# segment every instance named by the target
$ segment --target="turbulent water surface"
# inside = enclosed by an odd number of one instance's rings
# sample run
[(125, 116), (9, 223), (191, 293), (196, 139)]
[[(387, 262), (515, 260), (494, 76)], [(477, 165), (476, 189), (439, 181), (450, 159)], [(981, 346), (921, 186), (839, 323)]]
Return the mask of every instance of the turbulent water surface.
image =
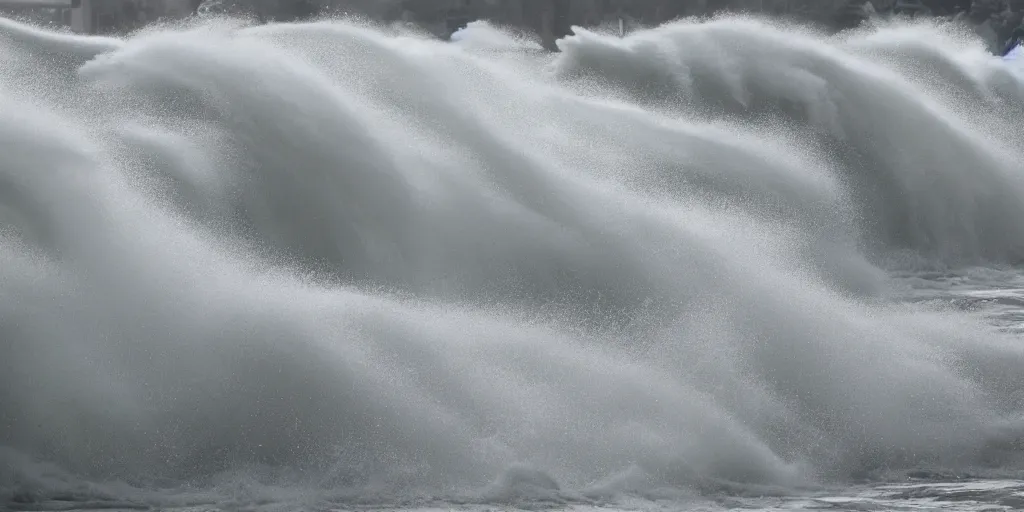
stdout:
[(0, 508), (26, 510), (79, 508), (298, 509), (537, 506), (657, 508), (1010, 509), (1024, 507), (1024, 342), (1024, 205), (1024, 79), (952, 26), (881, 26), (836, 36), (750, 19), (724, 18), (667, 25), (621, 38), (583, 30), (560, 41), (557, 55), (486, 24), (472, 24), (454, 44), (350, 21), (251, 27), (223, 20), (183, 27), (155, 27), (125, 39), (70, 36), (0, 21)]

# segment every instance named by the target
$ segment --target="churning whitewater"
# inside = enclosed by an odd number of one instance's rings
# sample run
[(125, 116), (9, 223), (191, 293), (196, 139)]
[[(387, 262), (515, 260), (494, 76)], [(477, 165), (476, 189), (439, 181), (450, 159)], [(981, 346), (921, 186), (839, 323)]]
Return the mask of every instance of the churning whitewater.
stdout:
[(1019, 336), (1024, 299), (954, 299), (956, 286), (989, 281), (989, 291), (1024, 282), (1014, 268), (1024, 257), (1024, 76), (986, 52), (980, 42), (941, 24), (886, 25), (833, 36), (745, 17), (674, 23), (621, 38), (579, 28), (550, 55), (534, 42), (476, 22), (454, 43), (348, 20), (252, 26), (226, 20), (150, 28), (127, 39), (70, 36), (3, 21), (0, 30), (0, 498), (5, 504), (71, 500), (158, 504), (304, 502), (383, 504), (437, 499), (451, 503), (608, 503), (625, 498), (681, 500), (688, 496), (770, 494), (930, 475), (1018, 478), (1024, 471), (1024, 344)]

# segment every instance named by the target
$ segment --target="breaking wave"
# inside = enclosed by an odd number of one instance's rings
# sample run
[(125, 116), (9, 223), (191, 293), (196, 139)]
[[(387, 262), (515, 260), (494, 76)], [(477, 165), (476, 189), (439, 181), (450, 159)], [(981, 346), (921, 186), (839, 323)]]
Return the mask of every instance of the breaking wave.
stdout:
[(1024, 259), (1024, 81), (972, 40), (940, 25), (887, 26), (834, 36), (745, 17), (669, 24), (621, 39), (580, 29), (549, 56), (535, 43), (476, 22), (454, 44), (346, 20), (250, 27), (221, 20), (188, 27), (157, 27), (123, 40), (54, 34), (6, 21), (0, 24), (0, 441), (0, 499), (130, 500), (151, 489), (216, 489), (242, 500), (261, 501), (267, 489), (316, 489), (338, 499), (378, 502), (417, 497), (470, 501), (601, 500), (621, 495), (790, 489), (918, 470), (1014, 474), (1024, 469), (1023, 343), (973, 314), (896, 301), (889, 274), (984, 266), (1003, 269)]

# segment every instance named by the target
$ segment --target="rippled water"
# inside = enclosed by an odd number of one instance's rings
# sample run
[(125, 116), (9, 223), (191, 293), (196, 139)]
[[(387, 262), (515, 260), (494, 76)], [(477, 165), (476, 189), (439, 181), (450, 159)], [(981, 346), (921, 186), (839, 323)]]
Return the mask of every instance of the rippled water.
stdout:
[(744, 17), (674, 24), (620, 38), (583, 30), (561, 41), (558, 55), (484, 24), (473, 24), (456, 44), (349, 21), (251, 27), (223, 20), (192, 26), (161, 26), (122, 40), (49, 33), (4, 20), (0, 27), (0, 500), (10, 509), (161, 508), (174, 510), (543, 507), (650, 509), (767, 509), (910, 510), (1020, 507), (1024, 448), (1024, 346), (1019, 338), (1024, 240), (1024, 80), (971, 38), (946, 25), (884, 26), (833, 37)]

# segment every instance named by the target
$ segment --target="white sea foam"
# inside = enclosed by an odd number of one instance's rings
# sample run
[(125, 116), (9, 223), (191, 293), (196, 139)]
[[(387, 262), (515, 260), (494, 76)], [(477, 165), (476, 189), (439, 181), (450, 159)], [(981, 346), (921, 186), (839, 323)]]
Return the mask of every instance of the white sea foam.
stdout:
[(833, 38), (742, 17), (678, 23), (620, 38), (584, 31), (560, 41), (561, 54), (544, 55), (531, 43), (478, 22), (450, 44), (343, 21), (252, 27), (225, 24), (155, 29), (124, 40), (66, 36), (0, 22), (0, 223), (0, 458), (0, 499), (19, 503), (59, 497), (183, 506), (193, 503), (417, 502), (600, 502), (625, 495), (683, 500), (698, 494), (772, 495), (919, 470), (1012, 475), (1022, 470), (1024, 346), (1014, 334), (970, 312), (896, 300), (908, 279), (933, 269), (1006, 268), (1024, 258), (1024, 165), (1020, 135), (1024, 83), (978, 45), (939, 25), (889, 26)]

